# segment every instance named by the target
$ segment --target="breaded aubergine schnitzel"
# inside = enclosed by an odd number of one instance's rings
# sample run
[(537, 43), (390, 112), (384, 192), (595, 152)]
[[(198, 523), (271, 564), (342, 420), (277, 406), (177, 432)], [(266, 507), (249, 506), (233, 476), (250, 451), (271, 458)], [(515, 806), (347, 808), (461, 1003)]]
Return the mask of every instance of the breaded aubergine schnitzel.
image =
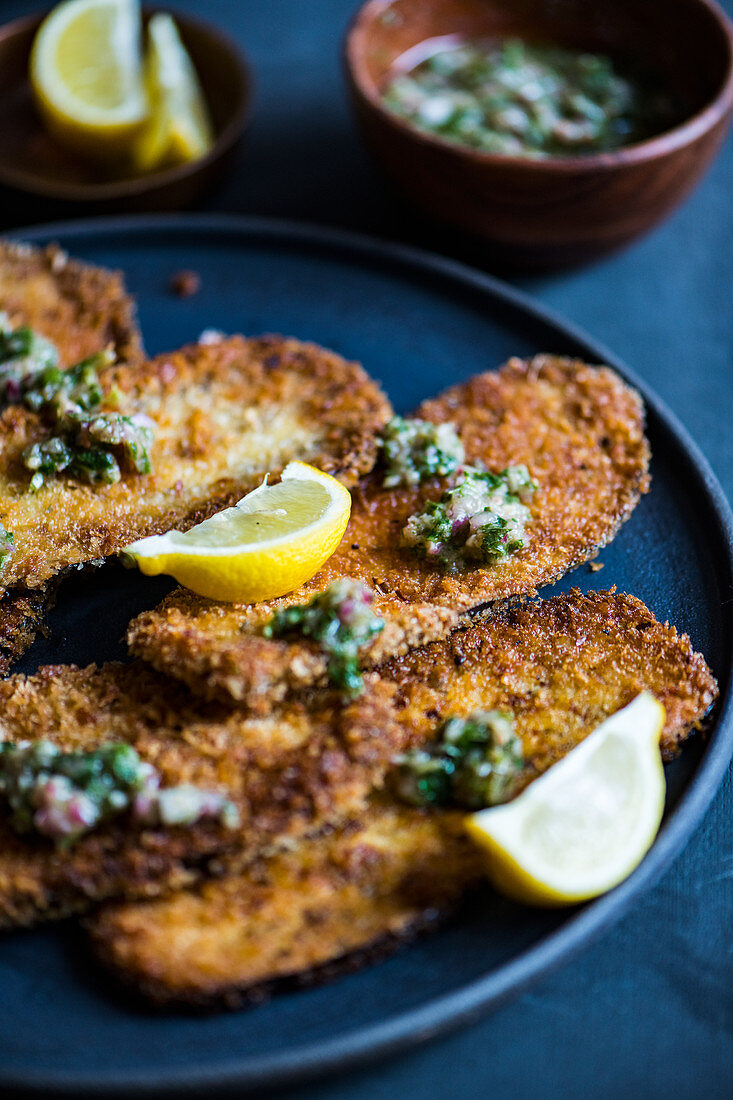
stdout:
[(20, 836), (13, 831), (6, 814), (0, 822), (0, 926), (21, 925), (84, 910), (94, 901), (116, 896), (149, 897), (197, 880), (211, 858), (233, 851), (239, 860), (251, 859), (265, 847), (293, 839), (330, 821), (360, 811), (371, 788), (380, 784), (394, 754), (409, 746), (410, 729), (398, 721), (391, 703), (395, 689), (389, 684), (373, 683), (358, 701), (348, 704), (324, 691), (314, 699), (302, 698), (263, 718), (248, 718), (227, 705), (199, 701), (183, 687), (139, 662), (81, 669), (71, 666), (45, 667), (32, 677), (14, 676), (0, 683), (0, 741), (49, 741), (65, 751), (87, 751), (111, 743), (127, 742), (160, 773), (163, 787), (193, 784), (203, 791), (221, 792), (233, 801), (240, 823), (228, 826), (208, 817), (188, 826), (145, 826), (123, 815), (80, 837), (67, 852), (47, 838)]
[[(110, 346), (119, 359), (133, 365), (143, 360), (142, 341), (137, 327), (135, 301), (127, 294), (122, 275), (71, 259), (58, 247), (36, 248), (26, 244), (0, 240), (0, 310), (12, 327), (28, 326), (55, 343), (62, 366), (69, 366)], [(23, 586), (0, 597), (0, 675), (4, 674), (29, 646), (43, 620), (51, 595), (51, 589), (41, 588), (26, 591)], [(0, 522), (4, 511), (0, 505)]]
[[(279, 981), (304, 984), (352, 967), (432, 924), (482, 878), (482, 857), (463, 834), (461, 811), (409, 808), (383, 791), (345, 825), (305, 838), (285, 851), (257, 860), (245, 870), (153, 902), (111, 904), (87, 921), (98, 957), (127, 983), (158, 1002), (233, 1007), (267, 992)], [(660, 746), (668, 757), (703, 718), (717, 695), (717, 686), (701, 655), (694, 652), (687, 637), (658, 622), (637, 598), (607, 592), (584, 595), (575, 590), (569, 594), (499, 610), (441, 641), (380, 668), (379, 678), (398, 687), (399, 719), (424, 741), (448, 715), (464, 716), (477, 708), (511, 710), (525, 753), (524, 784), (557, 761), (607, 718), (643, 690), (651, 691), (665, 707), (667, 717)]]
[(111, 347), (119, 360), (133, 365), (143, 359), (142, 339), (138, 328), (135, 301), (127, 293), (122, 274), (72, 259), (61, 249), (53, 245), (42, 248), (11, 241), (0, 241), (0, 312), (5, 313), (12, 327), (28, 326), (48, 339), (57, 347), (61, 366), (70, 366), (106, 347)]
[(65, 568), (111, 555), (141, 536), (193, 525), (234, 502), (258, 484), (266, 473), (278, 474), (292, 458), (312, 463), (350, 486), (375, 463), (376, 435), (390, 414), (389, 402), (360, 366), (316, 346), (277, 337), (246, 339), (236, 336), (213, 343), (188, 346), (138, 366), (114, 365), (102, 369), (98, 376), (104, 393), (114, 396), (116, 413), (146, 416), (154, 429), (150, 474), (129, 473), (113, 484), (87, 484), (61, 474), (49, 477), (36, 492), (29, 491), (29, 472), (20, 460), (25, 448), (48, 437), (49, 429), (37, 414), (17, 405), (5, 408), (0, 421), (0, 522), (14, 537), (13, 550), (0, 571), (0, 587), (41, 585)]
[(339, 577), (359, 580), (375, 591), (374, 611), (384, 619), (384, 629), (360, 656), (365, 668), (444, 636), (457, 624), (459, 615), (487, 602), (530, 595), (593, 556), (612, 539), (649, 485), (649, 458), (641, 399), (611, 369), (550, 356), (539, 356), (527, 362), (513, 359), (498, 371), (482, 374), (422, 404), (415, 416), (437, 423), (454, 422), (469, 462), (498, 472), (509, 466), (526, 465), (538, 486), (529, 504), (528, 545), (511, 556), (490, 566), (473, 562), (452, 572), (402, 546), (399, 538), (409, 516), (440, 495), (446, 483), (434, 479), (412, 488), (383, 489), (384, 472), (378, 468), (354, 490), (351, 518), (342, 544), (314, 579), (284, 599), (249, 606), (217, 603), (178, 589), (154, 611), (141, 614), (131, 625), (128, 638), (132, 652), (208, 697), (225, 697), (263, 711), (295, 690), (326, 681), (327, 657), (313, 642), (263, 638), (262, 627), (279, 607), (305, 602)]

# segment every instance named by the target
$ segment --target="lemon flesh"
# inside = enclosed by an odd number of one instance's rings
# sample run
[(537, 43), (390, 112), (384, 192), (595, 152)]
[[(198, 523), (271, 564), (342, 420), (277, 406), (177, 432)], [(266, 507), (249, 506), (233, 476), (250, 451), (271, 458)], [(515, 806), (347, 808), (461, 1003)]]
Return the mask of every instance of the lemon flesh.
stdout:
[(304, 463), (292, 462), (283, 471), (281, 482), (271, 486), (264, 483), (232, 507), (224, 510), (186, 532), (171, 531), (163, 535), (138, 540), (123, 550), (126, 559), (132, 559), (146, 575), (168, 574), (198, 594), (226, 602), (254, 603), (287, 594), (312, 577), (336, 549), (343, 536), (349, 518), (351, 498), (347, 490), (332, 477)]
[(151, 17), (148, 26), (147, 53), (145, 63), (145, 84), (151, 108), (150, 119), (137, 139), (133, 151), (135, 167), (142, 172), (201, 159), (213, 144), (213, 129), (205, 99), (195, 68), (181, 40), (175, 22), (169, 14), (159, 13)]
[(488, 873), (495, 886), (510, 897), (532, 905), (551, 906), (570, 904), (601, 895), (626, 878), (642, 859), (656, 836), (664, 809), (665, 781), (658, 742), (665, 720), (665, 710), (651, 694), (645, 692), (598, 727), (586, 739), (510, 803), (473, 814), (465, 820), (468, 834), (488, 852)]
[(66, 0), (51, 11), (38, 30), (31, 51), (30, 78), (37, 105), (49, 130), (63, 144), (95, 160), (119, 159), (128, 155), (148, 116), (148, 102), (143, 83), (140, 38), (141, 17), (138, 0)]

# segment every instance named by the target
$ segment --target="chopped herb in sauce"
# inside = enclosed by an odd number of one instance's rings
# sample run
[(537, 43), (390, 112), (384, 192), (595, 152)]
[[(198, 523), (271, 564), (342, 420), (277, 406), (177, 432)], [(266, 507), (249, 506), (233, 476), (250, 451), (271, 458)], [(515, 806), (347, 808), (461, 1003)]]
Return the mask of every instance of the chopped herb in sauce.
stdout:
[(230, 829), (239, 824), (237, 807), (221, 794), (185, 784), (167, 788), (160, 788), (160, 775), (151, 764), (141, 761), (136, 751), (125, 743), (108, 744), (89, 752), (65, 752), (49, 741), (0, 742), (0, 797), (10, 810), (10, 826), (20, 834), (37, 834), (67, 845), (104, 823), (128, 811), (138, 825), (191, 825), (205, 818), (215, 819)]
[(28, 327), (24, 326), (13, 329), (5, 313), (0, 313), (0, 409), (3, 405), (18, 403), (27, 385), (35, 379), (41, 371), (55, 367), (58, 360), (58, 354), (53, 344), (45, 338)]
[(264, 637), (273, 638), (293, 635), (313, 639), (328, 657), (328, 674), (331, 682), (352, 698), (363, 692), (363, 681), (359, 661), (359, 652), (384, 628), (384, 620), (372, 610), (373, 592), (361, 583), (344, 578), (336, 581), (305, 604), (290, 606), (276, 612), (271, 621), (264, 626)]
[(394, 417), (386, 424), (381, 437), (380, 453), (385, 472), (383, 484), (385, 488), (417, 485), (423, 480), (433, 477), (445, 477), (453, 474), (464, 462), (464, 449), (452, 423), (434, 424), (425, 420)]
[(522, 743), (515, 731), (512, 714), (501, 711), (476, 711), (464, 719), (452, 717), (443, 724), (434, 743), (420, 749), (414, 749), (395, 757), (390, 779), (391, 790), (401, 800), (413, 806), (458, 806), (468, 810), (476, 810), (506, 801), (511, 796), (523, 766)]
[(56, 420), (69, 415), (82, 416), (100, 405), (103, 394), (98, 378), (98, 370), (114, 362), (114, 354), (105, 350), (65, 370), (52, 366), (46, 367), (26, 382), (21, 397), (22, 403), (28, 408)]
[[(23, 453), (23, 463), (32, 475), (30, 486), (34, 492), (41, 487), (48, 476), (64, 472), (79, 480), (94, 484), (111, 484), (120, 480), (123, 467), (140, 474), (151, 473), (150, 452), (154, 437), (152, 420), (142, 415), (127, 416), (98, 409), (105, 397), (98, 376), (99, 369), (115, 362), (112, 351), (103, 351), (66, 370), (61, 370), (53, 363), (38, 365), (15, 377), (11, 391), (5, 386), (4, 397), (7, 402), (22, 404), (52, 424), (52, 435), (31, 445)], [(3, 367), (0, 363), (0, 386)]]
[(534, 157), (579, 155), (612, 150), (653, 136), (677, 124), (683, 113), (668, 93), (644, 80), (631, 79), (617, 71), (610, 57), (552, 46), (534, 46), (515, 39), (499, 43), (468, 41), (437, 50), (408, 71), (395, 76), (382, 96), (386, 105), (417, 128), (447, 139), (488, 153)]
[(32, 445), (24, 451), (23, 460), (26, 468), (33, 472), (31, 487), (34, 491), (41, 487), (47, 475), (66, 471), (77, 479), (94, 484), (113, 484), (121, 479), (121, 463), (137, 473), (147, 474), (151, 471), (150, 452), (154, 436), (150, 421), (146, 417), (96, 413), (92, 419), (83, 419), (70, 415), (62, 419), (58, 426), (60, 434)]
[(0, 571), (12, 554), (13, 550), (14, 537), (12, 532), (8, 532), (0, 522)]
[(483, 564), (495, 564), (522, 549), (528, 542), (526, 527), (531, 517), (525, 502), (530, 500), (537, 487), (525, 466), (508, 467), (499, 475), (466, 466), (455, 486), (445, 491), (440, 500), (427, 502), (421, 511), (410, 516), (402, 532), (403, 545), (425, 558), (452, 569), (467, 561), (477, 561)]

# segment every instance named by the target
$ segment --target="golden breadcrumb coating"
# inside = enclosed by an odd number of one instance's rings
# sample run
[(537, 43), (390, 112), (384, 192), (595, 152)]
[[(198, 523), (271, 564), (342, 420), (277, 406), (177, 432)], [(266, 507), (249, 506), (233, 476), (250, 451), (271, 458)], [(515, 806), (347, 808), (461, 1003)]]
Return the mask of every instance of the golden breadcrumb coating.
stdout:
[(55, 587), (50, 584), (37, 589), (16, 589), (0, 597), (0, 677), (4, 675), (31, 645), (43, 623), (52, 602)]
[(266, 473), (277, 475), (292, 458), (308, 461), (350, 485), (375, 464), (375, 436), (391, 412), (388, 401), (360, 367), (316, 346), (274, 336), (248, 340), (237, 336), (209, 344), (190, 346), (135, 367), (123, 364), (102, 369), (99, 376), (105, 392), (115, 394), (118, 413), (147, 415), (155, 424), (155, 439), (151, 454), (153, 469), (150, 475), (126, 474), (116, 484), (92, 486), (62, 475), (50, 477), (36, 493), (28, 491), (29, 474), (20, 461), (24, 448), (49, 434), (37, 415), (15, 405), (0, 414), (0, 521), (14, 536), (14, 549), (0, 573), (0, 586), (24, 585), (34, 588), (67, 567), (111, 555), (139, 537), (197, 523), (234, 502), (258, 484)]
[(186, 783), (227, 793), (239, 810), (240, 826), (232, 829), (209, 819), (188, 827), (144, 827), (122, 817), (80, 838), (68, 852), (56, 848), (48, 839), (19, 837), (5, 820), (0, 823), (0, 925), (25, 924), (82, 910), (92, 901), (112, 896), (146, 897), (196, 880), (212, 857), (232, 851), (241, 859), (361, 808), (370, 790), (381, 782), (394, 753), (409, 745), (410, 729), (397, 721), (391, 703), (395, 688), (375, 681), (357, 701), (347, 704), (328, 693), (300, 700), (262, 718), (248, 718), (224, 705), (202, 703), (179, 684), (138, 663), (80, 669), (73, 666), (50, 666), (29, 677), (16, 675), (0, 683), (0, 741), (48, 740), (66, 750), (89, 750), (107, 743), (126, 741), (160, 772), (162, 786)]
[(433, 925), (481, 875), (482, 855), (463, 833), (461, 814), (418, 811), (375, 798), (366, 811), (343, 827), (306, 840), (293, 849), (257, 861), (243, 873), (208, 882), (155, 903), (109, 904), (85, 922), (99, 960), (127, 985), (159, 1004), (232, 1009), (259, 1000), (283, 986), (316, 984), (373, 961)]
[(650, 691), (665, 707), (666, 719), (660, 741), (663, 756), (669, 760), (711, 707), (718, 694), (717, 683), (701, 654), (694, 651), (689, 637), (658, 621), (640, 599), (613, 591), (584, 594), (574, 588), (569, 594), (500, 608), (477, 616), (448, 638), (385, 664), (378, 670), (381, 681), (395, 684), (407, 703), (406, 720), (422, 739), (450, 714), (467, 714), (476, 709), (505, 709), (513, 712), (530, 767), (527, 779), (548, 768), (612, 713), (628, 704), (642, 690)]
[(421, 405), (415, 415), (436, 422), (454, 421), (460, 433), (469, 463), (481, 462), (497, 473), (510, 465), (526, 464), (539, 486), (530, 504), (529, 545), (502, 562), (487, 566), (472, 563), (459, 572), (447, 572), (400, 546), (400, 534), (409, 516), (443, 491), (446, 483), (433, 480), (419, 487), (385, 490), (378, 469), (354, 490), (351, 519), (342, 544), (316, 577), (287, 598), (251, 606), (218, 604), (179, 589), (157, 609), (140, 615), (131, 625), (127, 638), (133, 653), (183, 681), (203, 696), (229, 697), (254, 709), (265, 708), (296, 690), (326, 681), (326, 658), (314, 642), (262, 638), (261, 627), (278, 607), (306, 601), (338, 577), (357, 578), (377, 592), (376, 611), (385, 618), (385, 629), (361, 656), (365, 668), (445, 635), (457, 624), (458, 615), (489, 601), (529, 595), (595, 555), (612, 538), (649, 486), (649, 452), (640, 397), (610, 369), (550, 356), (538, 356), (528, 362), (513, 359), (498, 371), (482, 374)]
[[(52, 341), (58, 349), (61, 365), (68, 366), (109, 346), (121, 360), (133, 365), (143, 360), (142, 340), (136, 322), (136, 305), (127, 293), (122, 275), (69, 258), (65, 252), (53, 245), (43, 248), (7, 241), (0, 241), (0, 312), (5, 313), (12, 327), (28, 325)], [(32, 643), (51, 601), (53, 586), (29, 589), (22, 586), (0, 597), (0, 675), (4, 674)], [(0, 504), (0, 522), (5, 511)]]
[[(455, 811), (418, 810), (398, 805), (384, 792), (344, 826), (303, 839), (289, 848), (217, 880), (154, 902), (107, 905), (88, 922), (96, 954), (124, 981), (157, 1002), (233, 1007), (265, 994), (283, 980), (305, 984), (354, 967), (432, 924), (482, 877), (482, 855), (461, 833), (462, 814)], [(583, 595), (577, 592), (494, 611), (451, 636), (380, 668), (380, 679), (397, 685), (400, 720), (410, 728), (412, 739), (425, 742), (448, 715), (465, 716), (475, 709), (511, 709), (527, 760), (523, 784), (557, 761), (607, 718), (643, 690), (651, 691), (666, 708), (661, 748), (668, 757), (703, 718), (717, 696), (717, 685), (701, 655), (693, 651), (689, 638), (658, 622), (638, 598), (606, 592)]]
[(69, 366), (110, 345), (120, 360), (133, 364), (142, 361), (143, 353), (134, 300), (127, 294), (122, 274), (71, 259), (63, 250), (54, 245), (39, 248), (23, 243), (0, 240), (0, 311), (6, 313), (13, 327), (28, 325), (56, 344), (62, 365)]

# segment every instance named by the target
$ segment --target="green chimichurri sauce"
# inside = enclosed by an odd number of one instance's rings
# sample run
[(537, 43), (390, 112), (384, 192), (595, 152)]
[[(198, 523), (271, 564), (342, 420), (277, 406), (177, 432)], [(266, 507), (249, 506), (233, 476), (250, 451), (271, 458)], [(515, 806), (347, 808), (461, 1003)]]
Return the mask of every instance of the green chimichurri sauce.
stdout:
[(152, 471), (149, 453), (153, 440), (153, 431), (146, 418), (116, 414), (97, 413), (92, 418), (84, 418), (74, 414), (68, 414), (58, 421), (56, 427), (58, 434), (30, 446), (23, 454), (24, 465), (33, 473), (30, 484), (33, 491), (41, 487), (47, 475), (65, 471), (76, 479), (95, 484), (113, 484), (121, 479), (121, 462), (133, 471), (144, 475)]
[(496, 474), (470, 467), (464, 467), (453, 487), (446, 490), (439, 501), (428, 501), (420, 511), (410, 516), (402, 532), (402, 544), (422, 557), (440, 564), (445, 568), (454, 568), (469, 561), (495, 565), (524, 547), (528, 540), (527, 525), (532, 517), (525, 502), (529, 501), (537, 488), (525, 466), (515, 466)]
[(451, 717), (439, 729), (436, 741), (420, 749), (414, 749), (396, 757), (388, 781), (393, 793), (407, 804), (422, 807), (456, 806), (473, 811), (506, 801), (512, 795), (523, 766), (522, 743), (515, 731), (513, 717), (508, 711), (476, 711), (464, 719)]
[(220, 793), (201, 789), (190, 783), (161, 789), (159, 773), (153, 765), (141, 760), (134, 748), (124, 743), (111, 743), (88, 752), (64, 752), (50, 741), (19, 742), (0, 742), (0, 796), (7, 805), (11, 827), (20, 834), (38, 834), (65, 846), (126, 811), (138, 825), (191, 825), (205, 818), (214, 818), (229, 829), (238, 826), (239, 815), (235, 805)]
[(393, 417), (383, 428), (380, 443), (380, 459), (384, 468), (383, 487), (413, 486), (430, 477), (445, 477), (453, 474), (464, 461), (464, 450), (454, 425), (449, 422), (437, 425), (424, 420)]
[(679, 123), (682, 111), (668, 92), (620, 73), (609, 57), (551, 46), (534, 46), (514, 39), (499, 43), (469, 41), (437, 50), (407, 72), (394, 76), (382, 96), (385, 105), (419, 129), (487, 153), (533, 157), (580, 155), (613, 150), (648, 138)]
[(100, 410), (104, 397), (97, 371), (115, 361), (112, 351), (103, 351), (65, 370), (59, 369), (57, 352), (50, 342), (27, 327), (11, 329), (4, 314), (0, 314), (0, 405), (20, 404), (37, 413), (52, 426), (52, 435), (26, 448), (22, 456), (24, 465), (32, 474), (30, 488), (38, 491), (48, 476), (62, 472), (92, 484), (111, 484), (121, 479), (123, 466), (137, 474), (151, 473), (150, 450), (154, 439), (153, 422), (141, 415), (128, 416)]
[(363, 691), (363, 681), (359, 661), (359, 652), (384, 628), (384, 621), (372, 608), (373, 592), (361, 583), (347, 579), (339, 579), (305, 604), (291, 606), (278, 611), (263, 629), (264, 636), (270, 638), (292, 635), (313, 639), (328, 657), (328, 674), (331, 682), (349, 696), (356, 697)]
[(57, 352), (52, 343), (26, 326), (13, 329), (5, 313), (0, 312), (0, 409), (3, 405), (18, 403), (26, 385), (36, 377), (40, 371), (55, 367), (58, 360)]

